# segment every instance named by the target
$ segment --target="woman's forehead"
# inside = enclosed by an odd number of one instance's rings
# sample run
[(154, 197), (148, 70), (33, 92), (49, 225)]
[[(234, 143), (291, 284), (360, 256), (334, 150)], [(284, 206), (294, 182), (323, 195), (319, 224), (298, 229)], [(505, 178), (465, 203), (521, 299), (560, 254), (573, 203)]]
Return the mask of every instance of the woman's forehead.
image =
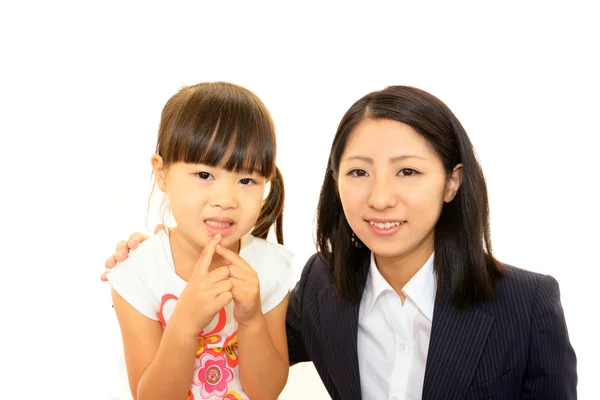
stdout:
[(356, 126), (351, 133), (342, 158), (355, 158), (359, 157), (378, 158), (384, 157), (398, 159), (414, 157), (424, 159), (431, 157), (432, 153), (432, 149), (427, 140), (409, 125), (397, 121), (386, 119), (365, 119)]

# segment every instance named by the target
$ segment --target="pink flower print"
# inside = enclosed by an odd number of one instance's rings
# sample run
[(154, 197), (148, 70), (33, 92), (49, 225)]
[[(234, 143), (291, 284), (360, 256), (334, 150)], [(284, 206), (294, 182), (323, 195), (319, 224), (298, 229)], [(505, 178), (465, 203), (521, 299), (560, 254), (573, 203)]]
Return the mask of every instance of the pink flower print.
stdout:
[(233, 371), (227, 367), (226, 361), (224, 357), (217, 357), (209, 352), (205, 352), (200, 357), (198, 366), (194, 369), (193, 380), (193, 384), (200, 387), (200, 394), (202, 398), (207, 399), (213, 396), (222, 397), (228, 392), (228, 383), (233, 380)]

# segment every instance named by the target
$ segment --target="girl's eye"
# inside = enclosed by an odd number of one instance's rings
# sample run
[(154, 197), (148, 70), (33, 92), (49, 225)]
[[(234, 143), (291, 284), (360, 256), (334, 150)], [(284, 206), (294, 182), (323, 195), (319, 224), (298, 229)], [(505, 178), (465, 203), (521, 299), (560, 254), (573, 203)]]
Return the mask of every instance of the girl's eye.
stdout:
[(405, 176), (410, 176), (417, 175), (419, 172), (413, 169), (409, 168), (403, 168), (405, 169), (401, 169), (398, 173), (398, 175)]
[(205, 172), (199, 172), (195, 174), (201, 179), (204, 180), (211, 180), (215, 178), (210, 174), (211, 173)]
[(352, 169), (348, 174), (349, 176), (358, 177), (363, 177), (368, 176), (367, 172), (363, 170), (359, 169)]
[(257, 183), (254, 179), (248, 178), (244, 178), (239, 181), (242, 185), (253, 185)]

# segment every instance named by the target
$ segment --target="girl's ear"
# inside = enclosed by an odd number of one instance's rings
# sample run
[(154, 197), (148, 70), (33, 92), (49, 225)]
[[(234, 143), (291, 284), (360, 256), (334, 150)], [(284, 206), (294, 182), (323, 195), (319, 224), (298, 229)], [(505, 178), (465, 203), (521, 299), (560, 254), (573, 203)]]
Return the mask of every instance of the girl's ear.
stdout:
[(151, 157), (151, 163), (158, 187), (164, 194), (166, 191), (166, 175), (167, 171), (164, 165), (163, 160), (161, 156), (157, 154), (153, 154)]
[(462, 183), (462, 164), (458, 164), (454, 168), (450, 177), (447, 183), (446, 188), (444, 195), (444, 201), (448, 203), (453, 200), (460, 187)]

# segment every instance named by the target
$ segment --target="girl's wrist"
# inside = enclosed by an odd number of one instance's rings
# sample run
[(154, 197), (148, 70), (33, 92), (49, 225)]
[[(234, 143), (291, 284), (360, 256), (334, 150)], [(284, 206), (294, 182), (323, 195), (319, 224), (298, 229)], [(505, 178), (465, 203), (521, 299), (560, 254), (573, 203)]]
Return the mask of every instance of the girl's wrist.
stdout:
[(165, 334), (169, 333), (171, 335), (176, 336), (180, 340), (186, 341), (191, 340), (197, 341), (197, 338), (199, 331), (188, 322), (190, 320), (184, 318), (181, 322), (174, 311), (174, 313), (167, 324), (165, 328)]
[(243, 330), (253, 332), (259, 332), (263, 329), (267, 327), (266, 320), (263, 313), (258, 313), (256, 317), (242, 322), (238, 322), (238, 331)]

